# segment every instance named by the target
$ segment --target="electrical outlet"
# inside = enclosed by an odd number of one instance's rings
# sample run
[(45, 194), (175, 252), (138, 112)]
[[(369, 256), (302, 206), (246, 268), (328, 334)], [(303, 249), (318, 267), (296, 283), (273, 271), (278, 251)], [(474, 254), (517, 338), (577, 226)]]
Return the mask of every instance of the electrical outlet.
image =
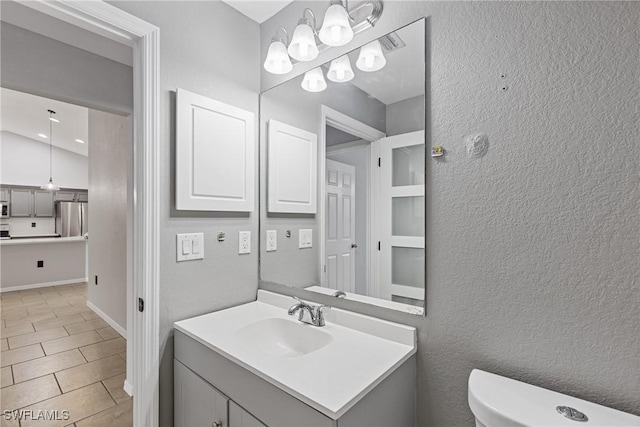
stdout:
[(251, 232), (249, 231), (242, 231), (240, 232), (239, 233), (239, 254), (247, 254), (251, 252)]
[(266, 233), (266, 250), (267, 252), (276, 251), (277, 249), (277, 231), (275, 230), (267, 230)]
[(34, 228), (38, 225), (37, 224), (36, 222), (32, 222), (31, 225), (32, 228)]
[(311, 248), (312, 246), (312, 229), (300, 229), (299, 232), (299, 248)]
[(37, 260), (37, 267), (40, 268), (44, 267), (44, 262), (43, 260), (39, 260), (38, 262)]
[(177, 234), (176, 245), (176, 258), (178, 262), (191, 260), (204, 259), (204, 233), (192, 233), (188, 234)]

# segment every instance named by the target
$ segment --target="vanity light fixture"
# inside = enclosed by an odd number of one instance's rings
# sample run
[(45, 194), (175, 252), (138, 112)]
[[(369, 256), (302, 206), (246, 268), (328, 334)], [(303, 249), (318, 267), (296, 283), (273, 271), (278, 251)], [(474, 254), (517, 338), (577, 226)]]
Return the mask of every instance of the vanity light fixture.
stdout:
[[(319, 52), (316, 42), (315, 37), (316, 20), (315, 15), (311, 9), (307, 8), (303, 11), (303, 16), (298, 22), (298, 24), (293, 33), (291, 42), (288, 48), (288, 52), (291, 57), (299, 61), (310, 61), (314, 59), (318, 56)], [(307, 14), (311, 15), (312, 21), (305, 16)]]
[(354, 33), (351, 24), (352, 18), (349, 14), (346, 8), (342, 3), (342, 0), (331, 0), (330, 5), (325, 14), (322, 26), (319, 32), (319, 37), (322, 42), (329, 46), (342, 46), (348, 43), (353, 39)]
[[(264, 63), (264, 68), (269, 72), (275, 74), (285, 74), (289, 72), (294, 68), (289, 57), (286, 46), (285, 41), (277, 32), (271, 40), (266, 59)], [(278, 30), (282, 30), (286, 37), (286, 41), (288, 44), (288, 33), (284, 27), (279, 27)]]
[(327, 86), (324, 76), (320, 67), (317, 67), (305, 73), (301, 86), (305, 91), (312, 92), (320, 92), (325, 90)]
[(58, 191), (60, 188), (53, 183), (52, 172), (52, 126), (53, 122), (59, 123), (59, 121), (53, 118), (53, 115), (56, 114), (54, 110), (48, 110), (49, 114), (49, 127), (50, 157), (50, 177), (48, 183), (40, 187), (42, 190), (51, 191)]
[(357, 68), (365, 72), (373, 72), (382, 69), (386, 64), (386, 59), (383, 54), (381, 45), (378, 40), (374, 40), (361, 48), (356, 64)]
[[(332, 46), (341, 46), (350, 42), (356, 34), (373, 27), (381, 17), (383, 9), (383, 4), (381, 0), (368, 0), (360, 3), (349, 11), (348, 0), (330, 0), (330, 7), (326, 10), (322, 26), (317, 31), (315, 15), (311, 9), (306, 8), (294, 31), (289, 44), (288, 33), (284, 27), (278, 27), (276, 34), (271, 40), (266, 59), (263, 65), (268, 72), (275, 74), (285, 74), (291, 71), (294, 65), (290, 58), (297, 62), (306, 62), (317, 58), (320, 53)], [(286, 39), (278, 35), (279, 30), (285, 33)]]
[(354, 74), (348, 55), (344, 55), (332, 61), (326, 77), (331, 81), (340, 83), (344, 82), (348, 82), (354, 78)]

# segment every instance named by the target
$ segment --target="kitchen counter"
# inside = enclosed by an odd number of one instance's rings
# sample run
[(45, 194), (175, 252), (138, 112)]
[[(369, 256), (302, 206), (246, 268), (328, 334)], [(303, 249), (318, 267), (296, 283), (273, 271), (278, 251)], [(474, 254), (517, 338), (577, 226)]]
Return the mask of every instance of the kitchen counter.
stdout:
[(52, 237), (18, 238), (13, 238), (9, 240), (0, 240), (0, 246), (18, 245), (33, 244), (40, 244), (63, 243), (69, 243), (86, 241), (87, 239), (81, 236), (75, 236), (73, 237)]

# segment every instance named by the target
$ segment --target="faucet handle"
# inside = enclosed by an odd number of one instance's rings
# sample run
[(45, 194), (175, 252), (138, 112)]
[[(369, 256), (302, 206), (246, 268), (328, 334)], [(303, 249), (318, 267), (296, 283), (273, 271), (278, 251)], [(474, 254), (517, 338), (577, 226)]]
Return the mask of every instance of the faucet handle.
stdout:
[(317, 326), (325, 326), (324, 312), (323, 309), (328, 308), (328, 309), (332, 308), (332, 307), (328, 305), (320, 304), (314, 308)]

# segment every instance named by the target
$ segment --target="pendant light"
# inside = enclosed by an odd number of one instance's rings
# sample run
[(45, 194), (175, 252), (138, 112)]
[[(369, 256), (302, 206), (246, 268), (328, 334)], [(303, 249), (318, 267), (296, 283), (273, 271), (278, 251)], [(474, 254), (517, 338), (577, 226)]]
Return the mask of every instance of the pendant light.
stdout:
[[(278, 35), (276, 30), (276, 35), (271, 40), (266, 59), (264, 63), (264, 68), (269, 72), (275, 74), (284, 74), (288, 73), (294, 68), (289, 57), (284, 39)], [(278, 29), (283, 31), (287, 37), (287, 44), (288, 42), (288, 34), (285, 28), (279, 27)]]
[(320, 92), (326, 90), (327, 84), (324, 78), (321, 68), (317, 67), (305, 73), (301, 86), (305, 91), (312, 92)]
[(357, 68), (365, 72), (373, 72), (382, 69), (386, 64), (386, 59), (383, 54), (381, 45), (378, 40), (375, 40), (361, 48), (356, 64)]
[(344, 55), (332, 61), (326, 77), (331, 81), (340, 83), (344, 82), (348, 82), (354, 78), (354, 73), (352, 69), (350, 61), (347, 55)]
[(353, 39), (354, 33), (350, 23), (351, 18), (343, 5), (341, 0), (331, 0), (330, 5), (325, 14), (322, 26), (319, 32), (319, 39), (325, 44), (329, 46), (342, 46), (348, 43)]
[(48, 183), (40, 187), (43, 190), (52, 191), (58, 191), (60, 188), (53, 183), (52, 172), (52, 126), (54, 122), (59, 123), (59, 120), (55, 119), (52, 115), (57, 114), (52, 110), (48, 110), (49, 114), (49, 126), (50, 130), (49, 134), (50, 150), (50, 177)]
[[(312, 10), (308, 8), (303, 11), (303, 16), (298, 22), (298, 24), (293, 33), (291, 42), (288, 48), (288, 52), (291, 57), (299, 61), (310, 61), (316, 58), (319, 53), (315, 38), (316, 19)], [(311, 15), (313, 22), (305, 16), (307, 13)]]

